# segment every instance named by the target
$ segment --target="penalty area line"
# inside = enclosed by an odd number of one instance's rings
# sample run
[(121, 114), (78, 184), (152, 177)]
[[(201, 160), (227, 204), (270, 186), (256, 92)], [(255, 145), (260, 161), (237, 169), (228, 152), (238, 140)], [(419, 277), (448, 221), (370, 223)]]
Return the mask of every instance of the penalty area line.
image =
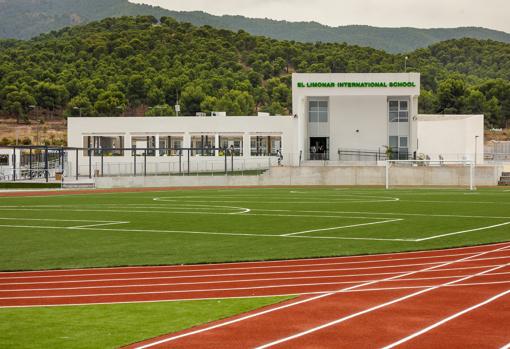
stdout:
[(389, 223), (394, 222), (401, 221), (404, 219), (391, 219), (393, 220), (388, 220), (372, 222), (368, 223), (357, 224), (351, 225), (326, 228), (309, 230), (292, 233), (279, 235), (282, 236), (286, 236), (284, 237), (299, 235), (309, 233), (324, 231), (339, 230), (349, 228), (353, 228), (363, 226), (367, 226), (379, 224)]

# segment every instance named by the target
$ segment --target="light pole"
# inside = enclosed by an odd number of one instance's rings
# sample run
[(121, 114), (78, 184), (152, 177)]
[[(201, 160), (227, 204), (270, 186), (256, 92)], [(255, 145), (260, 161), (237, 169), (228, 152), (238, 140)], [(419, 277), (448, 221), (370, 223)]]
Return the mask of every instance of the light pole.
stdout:
[(407, 64), (409, 57), (407, 56), (405, 56), (405, 72), (407, 72)]
[(477, 163), (477, 145), (479, 136), (477, 134), (475, 137), (475, 146), (474, 161), (475, 167)]

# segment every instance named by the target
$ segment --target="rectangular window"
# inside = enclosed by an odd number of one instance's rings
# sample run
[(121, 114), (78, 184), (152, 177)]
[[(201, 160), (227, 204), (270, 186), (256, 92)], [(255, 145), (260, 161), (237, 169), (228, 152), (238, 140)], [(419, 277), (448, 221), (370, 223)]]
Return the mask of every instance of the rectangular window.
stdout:
[(9, 155), (5, 154), (0, 154), (0, 166), (8, 166), (9, 164)]
[(328, 115), (329, 111), (328, 102), (327, 100), (310, 100), (309, 103), (308, 113), (309, 115), (309, 122), (312, 123), (317, 123), (315, 122), (323, 123), (327, 123), (328, 121)]
[[(138, 155), (156, 156), (155, 155), (156, 141), (156, 137), (154, 136), (133, 136), (131, 139), (132, 144), (132, 148), (137, 148), (136, 153)], [(134, 153), (135, 151), (133, 151), (133, 155)]]
[(83, 146), (84, 148), (83, 155), (87, 157), (90, 149), (92, 156), (124, 156), (124, 136), (85, 136), (83, 139)]
[(178, 156), (183, 144), (183, 137), (181, 136), (160, 136), (159, 143), (159, 152), (160, 156)]
[(251, 156), (276, 156), (278, 150), (281, 150), (282, 144), (281, 136), (252, 136), (250, 140)]
[(215, 135), (200, 135), (196, 136), (191, 136), (191, 146), (193, 149), (191, 153), (192, 156), (215, 156)]
[(389, 122), (409, 122), (409, 102), (406, 100), (391, 100), (388, 102), (389, 116)]
[(389, 146), (393, 149), (394, 149), (398, 148), (399, 144), (399, 137), (397, 136), (390, 136), (389, 139)]
[(408, 146), (408, 137), (400, 137), (400, 148), (407, 148)]
[(222, 149), (227, 149), (229, 155), (233, 154), (235, 156), (242, 156), (243, 154), (243, 137), (241, 136), (221, 136), (220, 134), (219, 139), (219, 147)]

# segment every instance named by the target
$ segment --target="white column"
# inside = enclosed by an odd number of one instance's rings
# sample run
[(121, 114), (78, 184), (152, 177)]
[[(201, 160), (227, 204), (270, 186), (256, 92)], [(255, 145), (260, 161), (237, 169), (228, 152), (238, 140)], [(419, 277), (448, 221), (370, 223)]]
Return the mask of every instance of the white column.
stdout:
[(243, 136), (243, 157), (250, 157), (251, 155), (251, 138), (249, 133), (247, 132), (245, 132)]
[(160, 137), (158, 133), (155, 137), (155, 145), (158, 150), (156, 152), (156, 157), (159, 157), (160, 156), (160, 152), (158, 148), (160, 147), (159, 141), (160, 143)]
[(183, 137), (183, 148), (190, 148), (191, 146), (191, 136), (189, 132), (185, 132), (185, 133)]
[[(219, 134), (215, 134), (215, 141), (214, 146), (215, 148), (219, 148), (220, 144), (219, 143)], [(217, 150), (215, 150), (215, 156), (218, 156), (219, 155), (219, 151)]]

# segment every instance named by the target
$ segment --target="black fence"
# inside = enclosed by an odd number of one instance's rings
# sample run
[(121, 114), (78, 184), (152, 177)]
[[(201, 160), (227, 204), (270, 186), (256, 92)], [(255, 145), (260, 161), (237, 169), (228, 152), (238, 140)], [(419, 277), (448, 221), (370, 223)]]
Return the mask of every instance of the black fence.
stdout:
[[(271, 159), (263, 165), (265, 158), (247, 160), (242, 158), (242, 149), (233, 147), (223, 148), (212, 148), (208, 147), (196, 148), (84, 148), (40, 146), (13, 146), (11, 147), (0, 147), (0, 152), (2, 156), (0, 166), (0, 180), (16, 181), (21, 180), (43, 180), (47, 182), (53, 177), (58, 178), (65, 173), (67, 178), (73, 177), (77, 180), (81, 177), (86, 177), (90, 179), (111, 173), (112, 168), (119, 168), (118, 175), (135, 176), (145, 176), (156, 173), (163, 172), (162, 168), (166, 165), (163, 174), (186, 175), (196, 174), (229, 175), (245, 174), (256, 175), (262, 173), (271, 166)], [(116, 161), (110, 160), (117, 157)]]
[(388, 152), (386, 149), (381, 149), (377, 151), (364, 150), (346, 149), (338, 149), (338, 157), (339, 161), (358, 161), (362, 162), (367, 161), (371, 161), (378, 162), (376, 161), (399, 160), (409, 160), (416, 159), (416, 154), (410, 153), (406, 150), (397, 150)]

